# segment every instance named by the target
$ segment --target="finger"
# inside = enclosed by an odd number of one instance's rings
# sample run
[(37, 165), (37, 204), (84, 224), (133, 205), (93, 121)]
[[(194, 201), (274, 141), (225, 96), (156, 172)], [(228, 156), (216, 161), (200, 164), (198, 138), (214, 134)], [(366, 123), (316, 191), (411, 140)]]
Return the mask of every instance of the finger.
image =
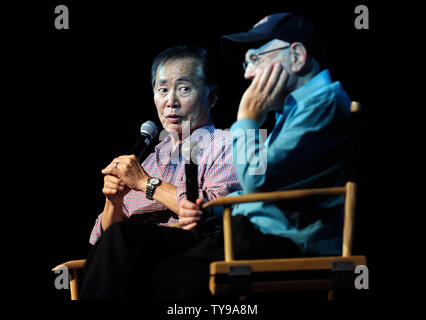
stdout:
[(103, 169), (102, 168), (102, 173), (104, 174), (108, 174), (112, 172), (112, 170), (116, 165), (117, 167), (117, 162), (119, 166), (120, 161), (119, 158), (115, 158), (115, 159)]
[(119, 190), (118, 190), (114, 188), (104, 187), (102, 190), (103, 194), (108, 195), (114, 195), (118, 194)]
[(117, 157), (115, 158), (110, 162), (106, 168), (108, 168), (116, 166), (117, 161), (119, 164), (121, 159), (122, 161), (122, 159), (119, 158), (121, 157)]
[(109, 182), (119, 185), (124, 186), (126, 185), (125, 182), (124, 182), (120, 179), (114, 176), (110, 175), (105, 175), (104, 178), (104, 182)]
[(132, 162), (136, 160), (136, 156), (134, 155), (122, 155), (118, 157), (117, 161), (122, 162), (126, 164), (130, 164)]
[(102, 174), (107, 175), (115, 176), (116, 177), (120, 177), (119, 171), (116, 169), (111, 168), (107, 168), (102, 170)]
[(198, 216), (196, 217), (184, 217), (179, 219), (179, 220), (182, 225), (186, 225), (193, 222), (199, 221), (202, 218)]
[(257, 85), (257, 89), (259, 90), (263, 90), (265, 87), (271, 74), (273, 66), (271, 65), (267, 65), (261, 72), (258, 76), (259, 76), (259, 80)]
[(111, 171), (111, 172), (115, 172), (114, 169), (118, 169), (119, 174), (129, 170), (135, 170), (133, 169), (139, 170), (143, 172), (143, 174), (147, 174), (146, 173), (143, 169), (139, 161), (135, 155), (123, 155), (118, 157), (114, 163), (118, 162), (117, 166), (113, 165)]
[[(120, 164), (119, 162), (118, 166), (113, 166), (111, 167), (109, 166), (101, 171), (103, 172), (101, 173), (114, 176), (118, 178), (120, 178), (124, 169), (125, 168), (120, 168)], [(121, 162), (121, 166), (125, 166), (122, 164)]]
[(184, 209), (192, 209), (194, 210), (199, 209), (199, 205), (197, 205), (197, 204), (190, 201), (186, 199), (183, 199), (180, 204), (180, 208), (181, 207)]
[(107, 179), (107, 180), (104, 181), (104, 187), (115, 188), (115, 189), (124, 190), (124, 189), (126, 186), (126, 184), (122, 181), (119, 178), (118, 181), (112, 181)]
[(194, 222), (192, 223), (182, 227), (182, 229), (186, 230), (190, 230), (197, 226), (197, 222)]
[(272, 90), (271, 94), (271, 98), (273, 99), (278, 95), (282, 93), (283, 87), (284, 89), (287, 83), (289, 74), (288, 73), (285, 69), (282, 68), (281, 73), (280, 71), (279, 77), (275, 85)]
[(112, 168), (108, 166), (109, 167), (107, 167), (103, 169), (102, 169), (101, 173), (102, 171), (102, 173), (108, 175), (106, 174), (111, 174)]
[(186, 199), (185, 199), (181, 201), (178, 214), (181, 216), (188, 216), (186, 215), (193, 216), (194, 214), (198, 214), (202, 212), (200, 206)]
[(125, 187), (121, 186), (121, 185), (109, 182), (106, 182), (104, 185), (104, 187), (112, 189), (115, 189), (120, 191), (124, 191)]
[(179, 220), (182, 227), (184, 227), (190, 224), (198, 222), (201, 219), (198, 217), (192, 217), (190, 218), (182, 218)]
[(269, 77), (266, 84), (265, 85), (265, 89), (267, 89), (268, 93), (272, 92), (279, 80), (283, 70), (281, 63), (275, 63), (272, 67), (272, 69)]
[(193, 217), (200, 216), (202, 213), (202, 211), (198, 210), (194, 210), (187, 209), (183, 210), (180, 210), (178, 215), (181, 217)]
[(108, 182), (118, 186), (122, 186), (122, 187), (126, 186), (126, 183), (120, 179), (114, 176), (110, 175), (106, 175), (104, 181), (104, 183)]
[(262, 75), (264, 71), (265, 70), (261, 70), (252, 80), (250, 85), (249, 86), (246, 90), (246, 92), (248, 91), (252, 91), (256, 90), (259, 86), (259, 83)]

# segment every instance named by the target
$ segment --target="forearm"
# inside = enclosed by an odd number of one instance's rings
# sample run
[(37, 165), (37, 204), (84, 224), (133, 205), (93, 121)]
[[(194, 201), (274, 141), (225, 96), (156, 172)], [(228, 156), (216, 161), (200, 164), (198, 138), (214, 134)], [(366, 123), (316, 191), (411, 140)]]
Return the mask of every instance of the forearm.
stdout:
[(102, 214), (102, 227), (103, 231), (106, 231), (108, 227), (112, 224), (116, 222), (119, 222), (123, 220), (123, 217), (122, 202), (116, 202), (114, 203), (107, 199), (106, 200), (104, 210)]
[(267, 160), (267, 148), (265, 142), (267, 138), (266, 130), (260, 129), (257, 123), (251, 119), (242, 119), (233, 124), (231, 129), (233, 140), (233, 160), (240, 184), (247, 193), (259, 192), (265, 181), (267, 170), (269, 164)]
[[(177, 187), (164, 181), (162, 181), (161, 185), (158, 186), (155, 191), (153, 197), (154, 200), (160, 203), (173, 212), (178, 214), (179, 210), (176, 192)], [(149, 176), (143, 178), (139, 184), (139, 188), (137, 188), (146, 194), (146, 184)]]
[(179, 212), (179, 208), (177, 203), (176, 192), (176, 186), (173, 185), (168, 183), (162, 182), (162, 183), (156, 190), (153, 196), (153, 199), (162, 204), (170, 210), (174, 212), (174, 213), (178, 213)]

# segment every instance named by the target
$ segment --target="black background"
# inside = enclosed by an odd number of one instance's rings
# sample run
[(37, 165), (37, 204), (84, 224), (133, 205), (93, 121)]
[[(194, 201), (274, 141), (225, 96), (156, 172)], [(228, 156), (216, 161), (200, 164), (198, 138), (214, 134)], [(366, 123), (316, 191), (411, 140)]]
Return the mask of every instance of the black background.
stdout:
[[(13, 143), (12, 150), (25, 151), (19, 162), (22, 178), (18, 187), (14, 189), (13, 207), (18, 216), (13, 218), (14, 230), (18, 230), (13, 242), (19, 243), (19, 256), (39, 270), (36, 278), (41, 279), (39, 294), (34, 294), (33, 289), (23, 290), (32, 298), (42, 298), (46, 301), (65, 301), (69, 299), (69, 291), (55, 289), (52, 267), (67, 260), (85, 258), (89, 249), (88, 239), (95, 220), (103, 208), (104, 197), (101, 191), (103, 180), (102, 169), (116, 156), (128, 153), (137, 137), (140, 124), (148, 119), (158, 123), (150, 81), (150, 69), (153, 58), (161, 51), (171, 46), (190, 43), (200, 44), (211, 50), (217, 59), (221, 95), (217, 104), (212, 111), (212, 118), (218, 128), (229, 128), (235, 120), (239, 101), (249, 82), (243, 79), (241, 60), (231, 61), (220, 52), (220, 35), (247, 30), (266, 15), (276, 12), (294, 11), (308, 18), (318, 26), (328, 45), (328, 60), (332, 78), (340, 81), (353, 100), (359, 101), (363, 104), (362, 153), (358, 215), (356, 221), (353, 254), (366, 254), (370, 272), (370, 290), (367, 295), (373, 300), (386, 290), (387, 274), (381, 266), (383, 236), (382, 221), (379, 217), (383, 210), (384, 192), (374, 193), (387, 175), (383, 171), (382, 157), (388, 150), (389, 143), (382, 126), (387, 106), (380, 102), (382, 96), (390, 94), (380, 85), (389, 57), (381, 53), (389, 46), (388, 35), (393, 26), (385, 21), (392, 8), (379, 6), (371, 1), (347, 1), (339, 3), (328, 1), (308, 2), (264, 1), (244, 2), (224, 1), (172, 2), (89, 1), (81, 2), (64, 0), (41, 4), (29, 4), (3, 14), (13, 13), (17, 19), (7, 25), (10, 59), (4, 60), (12, 70), (8, 79), (12, 101), (8, 104), (12, 116), (3, 119), (17, 124), (8, 134), (21, 137)], [(369, 7), (369, 30), (357, 30), (354, 25), (355, 7), (361, 3)], [(55, 7), (61, 4), (68, 5), (70, 30), (55, 30)], [(265, 127), (270, 127), (272, 123), (270, 118)]]

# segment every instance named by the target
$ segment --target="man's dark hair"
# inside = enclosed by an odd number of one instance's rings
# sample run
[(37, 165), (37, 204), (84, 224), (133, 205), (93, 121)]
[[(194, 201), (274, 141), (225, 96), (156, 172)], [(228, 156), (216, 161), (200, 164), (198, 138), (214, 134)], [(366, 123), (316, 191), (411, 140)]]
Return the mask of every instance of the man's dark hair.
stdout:
[(202, 79), (206, 85), (210, 88), (210, 101), (216, 101), (219, 92), (217, 81), (216, 69), (214, 60), (210, 54), (205, 48), (193, 45), (182, 45), (169, 48), (163, 51), (156, 56), (153, 62), (151, 70), (151, 79), (152, 87), (155, 87), (156, 76), (158, 67), (165, 64), (168, 60), (172, 59), (193, 58), (198, 61), (203, 74)]

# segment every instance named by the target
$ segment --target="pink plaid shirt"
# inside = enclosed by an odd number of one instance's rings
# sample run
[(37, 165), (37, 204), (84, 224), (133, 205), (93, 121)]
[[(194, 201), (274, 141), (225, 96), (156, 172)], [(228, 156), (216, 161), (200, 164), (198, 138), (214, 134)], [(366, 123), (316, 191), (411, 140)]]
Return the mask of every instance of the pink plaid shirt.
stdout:
[[(225, 130), (216, 129), (210, 121), (204, 126), (199, 128), (192, 133), (190, 138), (185, 139), (182, 143), (185, 143), (187, 139), (197, 142), (200, 151), (198, 159), (199, 198), (210, 200), (225, 196), (230, 193), (241, 189), (232, 160), (232, 143), (230, 132)], [(151, 153), (142, 164), (142, 166), (149, 176), (160, 178), (161, 180), (176, 186), (176, 197), (178, 205), (182, 199), (186, 199), (186, 188), (185, 163), (178, 147), (176, 151), (172, 151), (173, 143), (170, 135), (169, 135), (155, 147), (155, 152)], [(167, 208), (157, 201), (147, 199), (144, 192), (132, 190), (124, 197), (123, 206), (123, 213), (125, 218), (129, 218), (131, 215), (154, 211), (166, 210)], [(102, 214), (100, 214), (96, 220), (95, 225), (92, 231), (89, 242), (94, 245), (102, 233), (102, 228), (101, 224)], [(169, 225), (177, 222), (177, 219), (170, 218), (168, 222), (160, 225)]]

